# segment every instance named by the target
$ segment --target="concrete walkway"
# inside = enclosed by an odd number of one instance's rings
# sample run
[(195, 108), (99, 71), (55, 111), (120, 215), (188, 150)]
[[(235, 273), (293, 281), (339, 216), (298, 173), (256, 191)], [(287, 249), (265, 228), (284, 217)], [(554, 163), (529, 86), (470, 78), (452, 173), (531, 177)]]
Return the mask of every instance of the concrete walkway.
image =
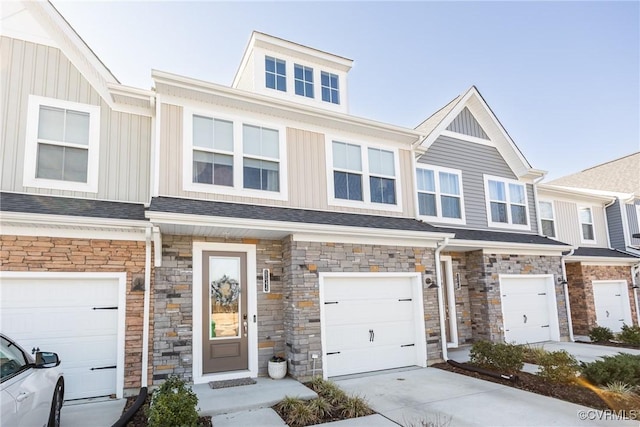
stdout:
[(364, 397), (372, 408), (381, 415), (403, 426), (417, 426), (433, 424), (439, 426), (614, 426), (638, 426), (638, 421), (606, 421), (607, 415), (589, 408), (486, 381), (476, 379), (434, 368), (419, 368), (410, 370), (371, 374), (354, 378), (339, 379), (335, 381), (344, 391)]

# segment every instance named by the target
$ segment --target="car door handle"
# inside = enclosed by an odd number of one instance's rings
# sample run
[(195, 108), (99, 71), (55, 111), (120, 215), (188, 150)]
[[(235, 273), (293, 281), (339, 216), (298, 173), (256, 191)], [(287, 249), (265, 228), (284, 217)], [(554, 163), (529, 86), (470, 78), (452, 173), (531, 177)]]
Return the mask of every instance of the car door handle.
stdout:
[(24, 393), (20, 393), (16, 398), (17, 403), (18, 402), (22, 402), (23, 401), (29, 397), (30, 397), (31, 393), (22, 392)]

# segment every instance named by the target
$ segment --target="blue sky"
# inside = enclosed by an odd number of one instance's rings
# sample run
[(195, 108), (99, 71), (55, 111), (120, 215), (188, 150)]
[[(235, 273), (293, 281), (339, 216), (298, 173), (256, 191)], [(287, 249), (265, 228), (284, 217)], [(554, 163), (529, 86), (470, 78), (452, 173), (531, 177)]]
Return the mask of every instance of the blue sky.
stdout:
[(353, 115), (412, 128), (471, 86), (475, 85), (533, 167), (549, 171), (549, 180), (640, 150), (640, 1), (564, 2), (539, 1), (531, 2), (204, 2), (79, 2), (52, 0), (56, 7), (123, 84), (150, 89), (152, 68), (230, 86), (253, 29), (355, 60), (349, 76), (349, 106)]

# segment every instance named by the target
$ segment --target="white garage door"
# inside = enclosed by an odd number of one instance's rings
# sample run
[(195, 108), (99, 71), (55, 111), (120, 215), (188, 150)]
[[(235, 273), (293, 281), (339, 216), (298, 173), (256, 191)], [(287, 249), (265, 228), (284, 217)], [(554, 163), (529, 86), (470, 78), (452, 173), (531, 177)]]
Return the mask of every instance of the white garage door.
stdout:
[(35, 348), (58, 353), (61, 359), (65, 378), (65, 400), (116, 394), (118, 327), (118, 278), (69, 277), (65, 278), (2, 278), (0, 286), (1, 301), (0, 305), (2, 331), (28, 350)]
[(426, 347), (424, 333), (421, 287), (418, 277), (369, 276), (365, 277), (351, 276), (353, 277), (326, 277), (323, 281), (323, 294), (324, 358), (327, 377), (416, 365), (426, 366)]
[(610, 328), (614, 332), (619, 332), (624, 324), (631, 325), (632, 323), (629, 298), (626, 281), (592, 281), (597, 325)]
[(558, 318), (555, 299), (555, 291), (552, 276), (538, 276), (530, 275), (506, 276), (500, 275), (501, 299), (504, 325), (505, 341), (509, 343), (525, 344), (553, 340), (559, 340)]

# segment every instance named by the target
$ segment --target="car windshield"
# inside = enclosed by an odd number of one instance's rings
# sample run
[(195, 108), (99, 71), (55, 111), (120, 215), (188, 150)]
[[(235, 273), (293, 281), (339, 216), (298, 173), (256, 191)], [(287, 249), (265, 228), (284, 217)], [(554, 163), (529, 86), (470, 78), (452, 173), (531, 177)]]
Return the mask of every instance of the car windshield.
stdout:
[(0, 356), (0, 360), (1, 382), (11, 377), (15, 374), (26, 368), (29, 364), (29, 362), (22, 350), (9, 340), (4, 337), (1, 337)]

